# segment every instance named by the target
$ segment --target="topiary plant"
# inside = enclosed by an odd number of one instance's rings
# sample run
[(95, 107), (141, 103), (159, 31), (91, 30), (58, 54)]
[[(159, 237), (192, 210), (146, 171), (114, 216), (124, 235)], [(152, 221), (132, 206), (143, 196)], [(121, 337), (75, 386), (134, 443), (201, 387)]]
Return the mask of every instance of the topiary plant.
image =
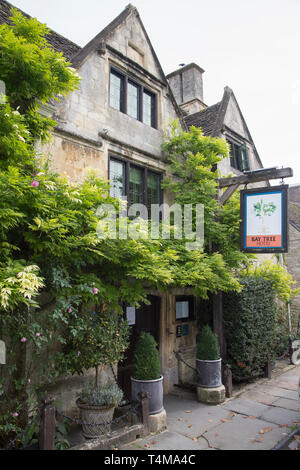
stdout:
[(157, 344), (153, 336), (146, 332), (142, 332), (136, 345), (133, 366), (133, 377), (137, 380), (154, 380), (159, 379), (161, 375), (161, 371), (159, 354), (157, 348)]
[(197, 359), (202, 360), (216, 360), (220, 359), (220, 350), (217, 337), (216, 336), (208, 325), (205, 325), (200, 332), (197, 349)]

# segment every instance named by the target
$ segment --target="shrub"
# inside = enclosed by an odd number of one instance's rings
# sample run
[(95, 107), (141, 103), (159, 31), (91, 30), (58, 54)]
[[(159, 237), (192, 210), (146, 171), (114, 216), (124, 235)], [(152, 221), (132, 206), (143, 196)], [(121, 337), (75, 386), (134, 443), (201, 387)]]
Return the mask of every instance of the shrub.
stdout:
[(200, 332), (197, 349), (197, 359), (202, 360), (218, 360), (220, 357), (220, 351), (217, 337), (212, 331), (209, 325), (205, 325)]
[(159, 354), (157, 348), (157, 344), (153, 336), (146, 332), (142, 332), (137, 343), (135, 351), (133, 367), (133, 377), (138, 380), (152, 380), (159, 379), (161, 372)]
[(99, 387), (95, 387), (91, 385), (82, 390), (78, 396), (79, 399), (84, 403), (91, 406), (97, 406), (110, 407), (112, 406), (117, 407), (122, 402), (123, 398), (123, 393), (117, 384), (106, 384), (105, 386)]
[(236, 381), (252, 380), (262, 375), (264, 367), (268, 359), (274, 357), (275, 337), (275, 323), (276, 311), (275, 294), (270, 281), (265, 279), (250, 276), (239, 280), (244, 289), (239, 293), (233, 293), (224, 295), (224, 323), (227, 348), (228, 361), (231, 365), (232, 369), (233, 377)]

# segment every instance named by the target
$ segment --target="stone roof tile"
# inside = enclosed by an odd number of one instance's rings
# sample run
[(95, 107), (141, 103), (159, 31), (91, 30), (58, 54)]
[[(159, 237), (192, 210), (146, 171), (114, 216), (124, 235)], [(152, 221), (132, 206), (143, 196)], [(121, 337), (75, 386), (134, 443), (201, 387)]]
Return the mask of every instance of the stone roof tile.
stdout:
[(191, 126), (200, 127), (202, 128), (204, 135), (211, 136), (215, 127), (221, 103), (220, 102), (207, 108), (199, 112), (189, 115), (184, 118), (187, 125), (190, 129)]
[[(69, 61), (71, 61), (71, 58), (81, 50), (81, 47), (64, 37), (52, 30), (50, 30), (50, 34), (46, 36), (47, 41), (50, 43), (54, 50), (58, 52), (62, 52), (65, 58)], [(5, 0), (1, 0), (0, 5), (0, 24), (5, 24), (3, 23), (11, 24), (10, 18), (11, 14), (10, 12), (11, 8), (16, 8), (11, 4)], [(30, 16), (17, 8), (21, 12), (25, 17), (30, 18)]]

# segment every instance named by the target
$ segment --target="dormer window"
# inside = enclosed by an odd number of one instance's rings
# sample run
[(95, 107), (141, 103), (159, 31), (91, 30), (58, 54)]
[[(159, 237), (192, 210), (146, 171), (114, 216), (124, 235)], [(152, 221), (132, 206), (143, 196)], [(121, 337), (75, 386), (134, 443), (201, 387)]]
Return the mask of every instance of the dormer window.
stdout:
[(248, 149), (246, 145), (244, 144), (241, 145), (227, 139), (227, 141), (230, 145), (230, 166), (242, 172), (250, 170), (249, 158)]
[(157, 96), (142, 85), (133, 80), (125, 74), (111, 67), (110, 77), (109, 102), (111, 107), (132, 117), (154, 128), (157, 128), (157, 120), (156, 116), (157, 112)]

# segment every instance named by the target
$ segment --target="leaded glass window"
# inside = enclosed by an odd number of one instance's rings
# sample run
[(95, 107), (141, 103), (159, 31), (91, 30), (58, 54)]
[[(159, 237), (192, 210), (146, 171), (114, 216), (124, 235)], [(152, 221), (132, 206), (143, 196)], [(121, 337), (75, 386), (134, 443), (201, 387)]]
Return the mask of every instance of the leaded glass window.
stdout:
[(131, 166), (130, 168), (129, 179), (129, 202), (130, 204), (139, 203), (143, 203), (143, 173), (142, 169), (135, 167)]
[(110, 162), (110, 177), (109, 175), (110, 183), (110, 195), (115, 198), (121, 198), (126, 195), (125, 194), (125, 163), (117, 160), (111, 159)]
[(127, 93), (127, 114), (134, 118), (139, 119), (139, 87), (134, 84), (130, 82), (128, 82)]
[(160, 175), (156, 173), (149, 171), (147, 173), (147, 207), (150, 215), (151, 205), (152, 204), (159, 204), (160, 202)]
[(143, 121), (144, 123), (154, 127), (155, 123), (155, 112), (154, 99), (154, 95), (144, 91), (143, 94)]
[(122, 111), (123, 94), (124, 88), (124, 78), (120, 75), (113, 71), (110, 74), (110, 106), (117, 110)]
[(136, 203), (145, 205), (148, 210), (148, 216), (151, 217), (151, 204), (161, 204), (161, 175), (144, 167), (136, 165), (124, 159), (111, 156), (109, 164), (110, 195), (115, 198), (122, 199), (127, 196), (128, 206)]
[(136, 82), (125, 74), (112, 68), (110, 74), (110, 91), (109, 102), (111, 107), (124, 113), (152, 127), (157, 128), (157, 95), (146, 89), (143, 85)]

